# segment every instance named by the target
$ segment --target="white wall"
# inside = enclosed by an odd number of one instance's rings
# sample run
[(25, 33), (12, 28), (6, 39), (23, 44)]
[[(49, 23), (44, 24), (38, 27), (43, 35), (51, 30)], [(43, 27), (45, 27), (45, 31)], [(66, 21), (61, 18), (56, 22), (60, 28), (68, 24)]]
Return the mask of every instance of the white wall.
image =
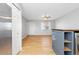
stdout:
[[(5, 3), (0, 3), (0, 16), (5, 17), (11, 17), (12, 15), (12, 11), (10, 7), (11, 6), (9, 6)], [(7, 19), (3, 18), (0, 17), (0, 22), (11, 22), (12, 20), (11, 19)]]
[(62, 29), (79, 29), (79, 8), (75, 10), (61, 18), (56, 20), (55, 23), (55, 28)]
[[(46, 30), (42, 31), (41, 28), (41, 22), (43, 21), (34, 20), (30, 21), (32, 20), (28, 21), (23, 17), (22, 20), (22, 38), (24, 38), (28, 35), (51, 35), (51, 30), (47, 30), (45, 31)], [(55, 26), (53, 25), (55, 24), (54, 21), (50, 21), (51, 23), (51, 28), (52, 30)]]
[(14, 54), (14, 55), (18, 53), (18, 52), (22, 50), (22, 18), (21, 11), (16, 8), (12, 3), (8, 3), (8, 4), (12, 9), (12, 54)]
[(54, 29), (55, 27), (55, 20), (52, 20), (51, 23), (51, 29)]
[[(33, 20), (28, 22), (29, 26), (29, 35), (51, 35), (51, 30), (41, 30), (41, 22), (43, 21), (37, 21)], [(52, 25), (51, 29), (52, 28), (54, 28), (54, 27), (53, 23), (54, 25), (53, 21), (51, 21)]]
[[(9, 17), (11, 16), (11, 10), (10, 6), (9, 6), (5, 3), (0, 3), (0, 16), (4, 16)], [(5, 20), (4, 18), (3, 20)], [(0, 17), (0, 19), (1, 19), (1, 18)]]
[[(12, 54), (17, 54), (20, 50), (21, 52), (22, 46), (22, 30), (21, 32), (22, 27), (22, 23), (21, 19), (22, 21), (21, 16), (21, 11), (14, 7), (12, 9), (12, 19), (13, 17), (12, 22)], [(14, 19), (14, 17), (15, 17), (15, 18)]]
[(22, 17), (22, 39), (24, 39), (28, 34), (28, 23), (24, 17)]

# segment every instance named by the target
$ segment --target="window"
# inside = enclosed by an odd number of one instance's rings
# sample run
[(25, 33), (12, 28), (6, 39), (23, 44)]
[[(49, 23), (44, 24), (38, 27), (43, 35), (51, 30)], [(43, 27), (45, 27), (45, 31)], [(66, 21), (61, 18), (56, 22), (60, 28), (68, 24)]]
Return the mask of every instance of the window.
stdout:
[(11, 30), (11, 26), (12, 27), (10, 22), (0, 22), (0, 26), (1, 24), (0, 29), (3, 30)]
[(41, 30), (50, 30), (51, 28), (51, 23), (49, 22), (42, 22), (41, 25)]

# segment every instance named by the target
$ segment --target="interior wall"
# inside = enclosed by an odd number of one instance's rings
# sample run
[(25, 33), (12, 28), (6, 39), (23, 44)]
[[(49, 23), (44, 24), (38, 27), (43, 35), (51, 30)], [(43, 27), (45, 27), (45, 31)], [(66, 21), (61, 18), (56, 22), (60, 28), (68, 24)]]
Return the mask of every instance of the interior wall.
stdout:
[[(22, 36), (23, 40), (27, 35), (51, 35), (51, 30), (48, 30), (44, 31), (46, 30), (42, 31), (41, 28), (41, 22), (43, 21), (35, 20), (30, 21), (32, 20), (28, 21), (27, 21), (25, 17), (22, 17)], [(51, 24), (51, 28), (52, 30), (55, 26), (55, 23), (53, 19), (51, 22), (50, 20)]]
[[(0, 16), (11, 17), (12, 15), (11, 14), (11, 10), (10, 6), (9, 6), (5, 3), (0, 3)], [(3, 20), (4, 20), (4, 19), (3, 18)], [(6, 21), (6, 20), (5, 19), (5, 21)]]
[(51, 29), (54, 29), (55, 27), (55, 20), (52, 20), (51, 23)]
[(22, 17), (22, 39), (24, 39), (28, 34), (28, 23), (24, 17)]
[[(27, 34), (32, 35), (51, 35), (51, 30), (41, 30), (41, 25), (42, 21), (37, 20), (39, 21), (34, 20), (32, 21), (30, 21), (28, 22), (29, 26), (29, 33)], [(51, 29), (54, 28), (54, 24), (53, 21), (49, 21), (51, 22)]]
[(79, 29), (79, 8), (75, 10), (61, 18), (56, 20), (55, 23), (55, 28), (60, 29)]
[(17, 9), (12, 3), (7, 3), (12, 9), (12, 55), (16, 55), (18, 52), (22, 50), (22, 19), (21, 10)]

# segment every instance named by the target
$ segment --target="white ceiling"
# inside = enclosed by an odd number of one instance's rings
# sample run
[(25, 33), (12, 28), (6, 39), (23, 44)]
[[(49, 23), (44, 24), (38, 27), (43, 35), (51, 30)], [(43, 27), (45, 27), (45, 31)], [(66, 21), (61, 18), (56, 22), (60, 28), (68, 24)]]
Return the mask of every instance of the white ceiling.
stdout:
[(22, 6), (23, 12), (23, 16), (28, 20), (42, 20), (41, 16), (46, 13), (51, 16), (53, 17), (51, 18), (52, 20), (55, 19), (59, 18), (65, 15), (66, 14), (67, 14), (77, 8), (79, 8), (79, 4), (77, 3), (20, 3), (21, 8)]

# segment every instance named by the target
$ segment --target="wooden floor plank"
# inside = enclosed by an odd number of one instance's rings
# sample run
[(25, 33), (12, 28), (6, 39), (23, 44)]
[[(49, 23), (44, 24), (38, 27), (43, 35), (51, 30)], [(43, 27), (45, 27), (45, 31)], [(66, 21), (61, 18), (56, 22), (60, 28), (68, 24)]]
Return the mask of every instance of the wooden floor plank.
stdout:
[(48, 55), (55, 54), (52, 49), (52, 41), (51, 36), (29, 36), (29, 37), (24, 39), (23, 41), (23, 45), (22, 50), (19, 54), (20, 55)]

